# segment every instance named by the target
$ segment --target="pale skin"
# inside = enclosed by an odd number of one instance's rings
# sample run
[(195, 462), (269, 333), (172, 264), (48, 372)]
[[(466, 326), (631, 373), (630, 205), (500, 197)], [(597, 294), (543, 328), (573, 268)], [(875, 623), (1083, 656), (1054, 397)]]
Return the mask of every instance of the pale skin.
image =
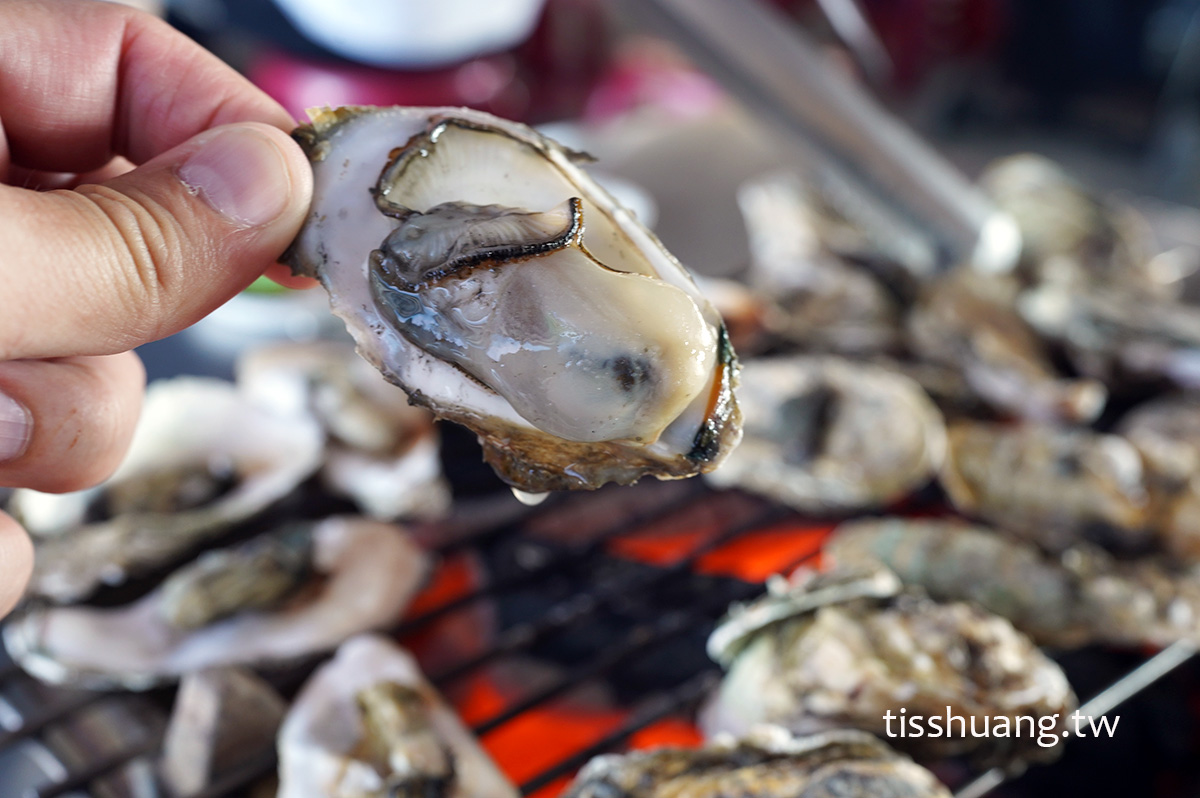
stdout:
[[(288, 280), (275, 261), (299, 229), (311, 197), (311, 173), (303, 154), (286, 133), (295, 123), (280, 106), (206, 51), (154, 17), (122, 6), (90, 0), (0, 0), (0, 199), (0, 485), (59, 492), (80, 489), (105, 479), (120, 462), (138, 417), (146, 376), (132, 348), (181, 330), (206, 315), (263, 273)], [(27, 535), (13, 519), (0, 511), (0, 614), (7, 613), (20, 597), (32, 568), (33, 552)]]

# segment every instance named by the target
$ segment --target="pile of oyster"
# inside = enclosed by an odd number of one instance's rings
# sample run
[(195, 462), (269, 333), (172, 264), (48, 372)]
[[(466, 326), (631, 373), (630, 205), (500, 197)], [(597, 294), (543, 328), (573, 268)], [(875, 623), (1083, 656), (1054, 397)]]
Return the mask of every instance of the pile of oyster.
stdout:
[(333, 649), (350, 635), (396, 622), (427, 575), (429, 557), (396, 520), (428, 519), (445, 513), (450, 495), (441, 473), (436, 432), (431, 415), (407, 404), (373, 371), (356, 359), (349, 344), (281, 344), (248, 353), (238, 365), (239, 382), (185, 376), (151, 384), (129, 454), (111, 479), (89, 490), (57, 495), (15, 490), (6, 507), (35, 537), (36, 566), (24, 603), (3, 627), (4, 644), (16, 663), (42, 680), (90, 686), (142, 689), (212, 666), (288, 664)]
[(1200, 352), (1200, 307), (1193, 303), (1196, 251), (1159, 247), (1146, 221), (1120, 200), (1092, 192), (1045, 158), (1019, 155), (991, 165), (981, 183), (1021, 227), (1025, 246), (1019, 263), (1007, 273), (984, 272), (965, 262), (930, 278), (891, 260), (868, 221), (797, 175), (771, 175), (746, 185), (739, 196), (752, 248), (751, 265), (736, 281), (708, 281), (704, 287), (725, 315), (742, 359), (740, 402), (746, 417), (743, 443), (706, 479), (716, 488), (752, 491), (811, 515), (841, 521), (823, 548), (823, 574), (802, 571), (771, 583), (766, 597), (734, 609), (709, 640), (710, 653), (728, 672), (702, 712), (701, 724), (710, 735), (743, 734), (763, 722), (803, 735), (853, 727), (876, 734), (924, 763), (959, 754), (1013, 771), (1058, 757), (1063, 743), (939, 736), (897, 740), (884, 729), (884, 713), (931, 715), (952, 706), (957, 717), (1037, 717), (1052, 728), (1074, 710), (1075, 698), (1063, 672), (1043, 653), (1097, 644), (1137, 650), (1188, 641), (1200, 646), (1200, 549), (1196, 544), (1200, 480), (1200, 386), (1193, 365)]

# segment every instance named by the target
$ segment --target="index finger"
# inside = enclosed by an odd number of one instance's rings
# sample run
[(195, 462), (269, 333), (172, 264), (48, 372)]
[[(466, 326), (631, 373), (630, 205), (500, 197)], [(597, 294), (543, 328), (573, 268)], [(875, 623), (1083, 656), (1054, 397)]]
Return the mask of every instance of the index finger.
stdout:
[(295, 123), (283, 108), (206, 50), (155, 17), (121, 5), (91, 0), (2, 0), (0, 7), (0, 120), (7, 144), (0, 138), (0, 176), (11, 161), (29, 169), (65, 172), (82, 172), (102, 167), (118, 154), (138, 165), (213, 126), (244, 121), (263, 122), (289, 131)]

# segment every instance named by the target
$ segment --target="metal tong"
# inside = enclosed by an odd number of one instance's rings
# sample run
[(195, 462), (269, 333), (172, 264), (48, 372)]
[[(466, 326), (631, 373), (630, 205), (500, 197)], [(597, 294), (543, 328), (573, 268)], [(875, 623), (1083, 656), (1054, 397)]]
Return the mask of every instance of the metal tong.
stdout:
[(787, 16), (757, 0), (625, 0), (629, 14), (669, 38), (775, 132), (783, 149), (811, 174), (816, 172), (824, 190), (841, 196), (843, 205), (853, 205), (859, 221), (884, 234), (889, 253), (920, 277), (962, 262), (987, 271), (1004, 271), (1015, 265), (1022, 244), (1016, 224), (957, 170), (844, 74), (832, 68), (817, 46)]

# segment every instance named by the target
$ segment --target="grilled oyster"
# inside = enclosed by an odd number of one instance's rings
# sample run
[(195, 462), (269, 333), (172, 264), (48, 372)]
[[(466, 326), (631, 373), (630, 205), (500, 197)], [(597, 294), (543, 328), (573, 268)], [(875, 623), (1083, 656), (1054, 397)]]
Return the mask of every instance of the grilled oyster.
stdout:
[(817, 201), (797, 176), (778, 172), (744, 184), (738, 191), (738, 201), (749, 238), (751, 257), (747, 280), (776, 312), (766, 318), (769, 325), (784, 343), (808, 351), (832, 352), (855, 355), (897, 350), (902, 338), (898, 303), (885, 287), (868, 272), (855, 265), (843, 251), (847, 231), (836, 229), (835, 222), (817, 208)]
[(365, 519), (332, 517), (309, 527), (283, 529), (276, 540), (255, 540), (227, 550), (211, 552), (175, 572), (165, 583), (132, 604), (116, 607), (32, 607), (4, 626), (4, 644), (14, 660), (30, 673), (45, 681), (105, 688), (145, 689), (198, 669), (231, 664), (264, 665), (286, 663), (306, 655), (331, 649), (350, 636), (397, 620), (425, 576), (429, 559), (401, 527)]
[(1008, 621), (969, 603), (936, 603), (919, 590), (902, 591), (895, 575), (877, 566), (838, 569), (820, 574), (801, 568), (788, 579), (773, 580), (769, 594), (748, 605), (736, 605), (709, 639), (710, 654), (728, 669), (722, 685), (701, 714), (701, 725), (709, 736), (721, 731), (740, 735), (759, 723), (778, 724), (799, 735), (850, 727), (884, 736), (889, 730), (888, 718), (907, 711), (930, 718), (949, 714), (968, 719), (972, 729), (986, 718), (1034, 718), (1042, 737), (969, 735), (967, 720), (961, 728), (930, 729), (920, 737), (894, 739), (893, 744), (912, 755), (935, 757), (972, 753), (981, 763), (1010, 763), (1056, 759), (1065, 716), (1076, 707), (1075, 698), (1062, 671)]
[(1120, 562), (1093, 546), (1079, 545), (1055, 559), (1027, 543), (1007, 538), (992, 530), (953, 520), (882, 518), (843, 523), (826, 544), (823, 554), (838, 567), (863, 567), (882, 563), (906, 583), (922, 587), (937, 600), (970, 600), (1010, 621), (1041, 644), (1069, 649), (1095, 642), (1124, 646), (1164, 646), (1181, 639), (1200, 640), (1200, 584), (1192, 573), (1153, 558)]
[(960, 268), (925, 283), (906, 321), (910, 345), (920, 358), (959, 369), (970, 386), (993, 409), (1040, 421), (1091, 422), (1103, 410), (1108, 392), (1098, 380), (1068, 379), (1056, 373), (1048, 349), (1019, 313), (1015, 305), (1017, 285), (1008, 275), (983, 274), (971, 268)]
[(37, 560), (29, 593), (61, 602), (80, 601), (104, 583), (119, 584), (132, 575), (166, 565), (279, 501), (319, 467), (325, 445), (318, 422), (305, 415), (271, 413), (246, 401), (229, 382), (207, 378), (181, 377), (152, 383), (128, 454), (115, 474), (99, 488), (56, 496), (21, 489), (12, 496), (10, 508), (34, 533), (37, 544)]
[(1029, 152), (1000, 159), (988, 165), (979, 181), (984, 190), (1017, 222), (1023, 240), (1022, 268), (1033, 282), (1050, 281), (1064, 286), (1083, 287), (1100, 283), (1167, 295), (1175, 275), (1163, 273), (1162, 264), (1152, 259), (1154, 244), (1147, 222), (1134, 210), (1113, 197), (1102, 197), (1082, 184), (1052, 160)]
[(732, 392), (737, 365), (722, 322), (680, 265), (659, 242), (578, 167), (571, 153), (526, 127), (467, 109), (346, 108), (320, 111), (294, 134), (313, 160), (315, 189), (312, 212), (286, 258), (298, 273), (319, 277), (365, 358), (408, 393), (412, 401), (475, 431), (488, 461), (508, 484), (527, 491), (597, 487), (607, 481), (630, 483), (645, 475), (676, 479), (711, 469), (738, 440), (740, 416)]
[(1168, 394), (1151, 400), (1135, 408), (1122, 418), (1116, 431), (1132, 443), (1142, 456), (1149, 476), (1148, 484), (1154, 507), (1154, 526), (1160, 537), (1160, 544), (1171, 554), (1193, 562), (1200, 561), (1200, 398), (1192, 394)]
[(339, 342), (295, 343), (274, 343), (243, 354), (235, 365), (238, 387), (256, 403), (289, 414), (311, 414), (319, 420), (327, 435), (326, 452), (320, 479), (334, 493), (353, 499), (364, 512), (381, 520), (436, 517), (443, 514), (450, 504), (449, 488), (442, 476), (437, 430), (430, 412), (407, 404), (405, 397), (364, 361), (354, 356), (352, 344)]
[(1143, 460), (1134, 446), (1121, 436), (1042, 424), (1011, 425), (963, 420), (949, 426), (947, 455), (939, 477), (953, 505), (963, 513), (989, 521), (1053, 551), (1062, 551), (1085, 539), (1127, 553), (1145, 549), (1153, 542), (1152, 507)]
[(926, 484), (941, 464), (945, 448), (945, 430), (941, 414), (917, 384), (898, 373), (829, 356), (792, 356), (747, 360), (742, 373), (741, 400), (748, 414), (745, 440), (723, 465), (705, 478), (718, 487), (736, 487), (766, 495), (804, 512), (836, 512), (885, 505)]
[(518, 794), (467, 729), (426, 680), (410, 654), (384, 638), (364, 634), (342, 644), (333, 660), (320, 668), (304, 686), (285, 719), (278, 738), (280, 798), (360, 798), (396, 796), (421, 796), (425, 798), (515, 798)]
[(949, 792), (927, 771), (867, 733), (847, 730), (794, 738), (779, 727), (761, 726), (743, 740), (725, 739), (698, 749), (665, 748), (622, 755), (604, 755), (591, 760), (564, 794), (564, 798), (732, 798), (816, 798), (829, 795), (856, 798), (949, 798)]

